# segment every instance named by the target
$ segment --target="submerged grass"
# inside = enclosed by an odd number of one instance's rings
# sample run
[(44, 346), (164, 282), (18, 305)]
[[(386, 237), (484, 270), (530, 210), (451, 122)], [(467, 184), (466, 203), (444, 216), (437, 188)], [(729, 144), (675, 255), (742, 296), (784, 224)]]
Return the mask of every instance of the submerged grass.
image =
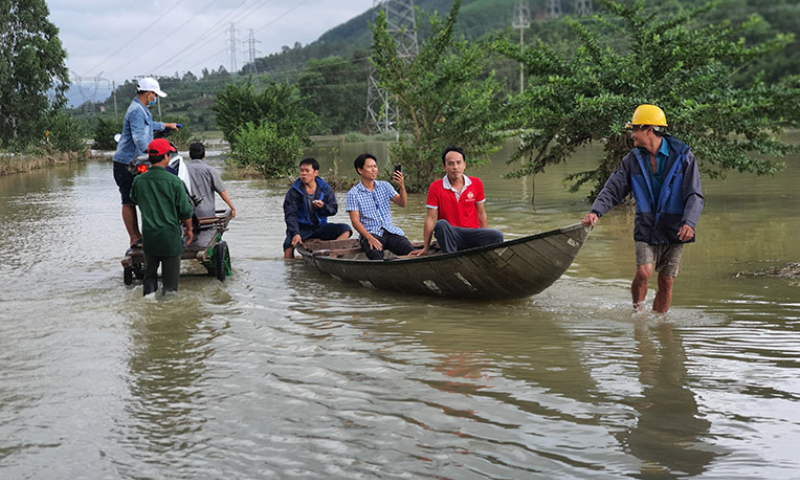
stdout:
[(22, 173), (26, 173), (49, 166), (65, 164), (88, 158), (88, 154), (69, 152), (53, 152), (41, 151), (43, 152), (15, 153), (0, 152), (0, 176)]

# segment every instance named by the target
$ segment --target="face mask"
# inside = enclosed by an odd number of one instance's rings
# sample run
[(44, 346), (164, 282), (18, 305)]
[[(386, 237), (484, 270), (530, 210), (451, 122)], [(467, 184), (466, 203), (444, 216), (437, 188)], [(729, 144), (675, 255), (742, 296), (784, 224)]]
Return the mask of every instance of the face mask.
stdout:
[(152, 107), (155, 105), (156, 105), (158, 97), (157, 96), (153, 96), (155, 97), (150, 101), (148, 102), (147, 107)]

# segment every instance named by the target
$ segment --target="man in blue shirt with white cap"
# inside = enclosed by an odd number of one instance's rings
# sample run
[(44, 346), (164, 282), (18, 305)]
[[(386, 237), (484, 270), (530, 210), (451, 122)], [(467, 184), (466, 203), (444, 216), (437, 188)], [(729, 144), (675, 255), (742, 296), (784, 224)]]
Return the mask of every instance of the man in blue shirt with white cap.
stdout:
[(136, 207), (130, 198), (130, 191), (133, 179), (133, 173), (131, 169), (138, 156), (146, 154), (149, 143), (154, 139), (154, 131), (161, 131), (167, 129), (177, 130), (177, 123), (166, 123), (153, 121), (152, 115), (148, 109), (156, 104), (158, 97), (167, 97), (166, 93), (161, 90), (158, 81), (150, 77), (140, 79), (137, 85), (137, 95), (132, 101), (125, 115), (123, 122), (123, 130), (113, 157), (113, 172), (115, 181), (119, 188), (122, 206), (122, 217), (129, 235), (131, 247), (141, 247), (141, 236), (139, 228)]

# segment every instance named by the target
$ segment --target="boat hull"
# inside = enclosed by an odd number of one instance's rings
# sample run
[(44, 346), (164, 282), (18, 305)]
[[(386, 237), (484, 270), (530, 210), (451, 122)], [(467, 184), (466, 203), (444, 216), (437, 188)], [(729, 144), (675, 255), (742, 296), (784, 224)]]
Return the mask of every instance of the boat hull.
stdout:
[(357, 282), (367, 287), (413, 294), (482, 299), (521, 298), (539, 293), (553, 284), (569, 268), (591, 230), (578, 224), (562, 228), (497, 244), (451, 253), (409, 258), (375, 261), (338, 258), (298, 247), (298, 251), (309, 266), (343, 281)]

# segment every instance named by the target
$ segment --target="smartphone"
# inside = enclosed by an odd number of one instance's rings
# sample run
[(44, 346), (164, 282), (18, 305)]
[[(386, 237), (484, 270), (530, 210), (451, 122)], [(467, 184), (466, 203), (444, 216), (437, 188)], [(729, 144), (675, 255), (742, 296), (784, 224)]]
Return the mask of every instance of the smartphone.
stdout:
[(395, 164), (394, 167), (394, 171), (397, 172), (402, 172), (402, 165), (400, 164)]

